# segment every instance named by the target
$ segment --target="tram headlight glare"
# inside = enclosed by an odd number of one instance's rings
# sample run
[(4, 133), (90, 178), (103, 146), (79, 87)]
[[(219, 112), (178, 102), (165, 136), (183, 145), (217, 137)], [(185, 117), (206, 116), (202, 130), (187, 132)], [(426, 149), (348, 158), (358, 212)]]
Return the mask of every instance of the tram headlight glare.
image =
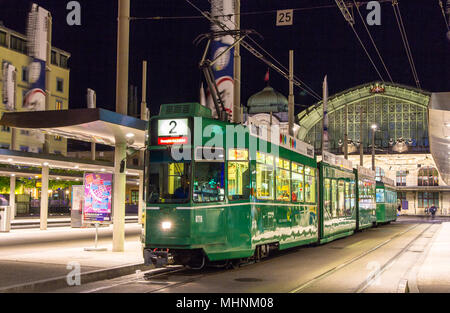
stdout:
[(166, 221), (162, 222), (162, 228), (163, 230), (167, 230), (171, 228), (172, 224), (170, 221)]

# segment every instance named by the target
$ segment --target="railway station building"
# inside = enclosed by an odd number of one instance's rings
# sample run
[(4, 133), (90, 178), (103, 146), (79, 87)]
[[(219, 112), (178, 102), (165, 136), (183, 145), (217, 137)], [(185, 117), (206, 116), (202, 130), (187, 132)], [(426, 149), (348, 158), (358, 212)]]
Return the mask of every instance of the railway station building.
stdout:
[[(329, 152), (339, 155), (344, 155), (344, 136), (347, 131), (348, 158), (355, 165), (360, 163), (360, 144), (363, 144), (363, 165), (370, 169), (372, 165), (372, 135), (375, 134), (375, 162), (377, 177), (385, 176), (394, 180), (396, 184), (398, 198), (402, 205), (402, 214), (413, 215), (426, 215), (426, 209), (434, 205), (438, 208), (437, 215), (450, 215), (450, 188), (448, 176), (449, 167), (447, 155), (440, 154), (439, 144), (447, 146), (450, 136), (447, 132), (450, 120), (444, 120), (449, 117), (450, 93), (433, 93), (407, 86), (391, 83), (373, 82), (354, 87), (329, 97), (328, 102), (328, 114)], [(322, 100), (297, 115), (299, 127), (297, 138), (314, 146), (317, 154), (321, 155), (321, 144), (323, 112)], [(432, 125), (437, 127), (430, 136), (429, 130)], [(375, 124), (377, 128), (374, 132), (371, 126)], [(441, 109), (433, 113), (435, 107)]]

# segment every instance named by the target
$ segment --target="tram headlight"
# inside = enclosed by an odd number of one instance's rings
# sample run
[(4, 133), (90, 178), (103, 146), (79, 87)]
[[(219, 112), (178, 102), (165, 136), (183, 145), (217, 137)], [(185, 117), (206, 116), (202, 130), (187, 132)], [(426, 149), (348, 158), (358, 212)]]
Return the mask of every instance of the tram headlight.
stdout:
[(165, 221), (163, 222), (162, 223), (162, 228), (163, 230), (167, 230), (171, 229), (172, 225), (173, 224), (169, 221)]

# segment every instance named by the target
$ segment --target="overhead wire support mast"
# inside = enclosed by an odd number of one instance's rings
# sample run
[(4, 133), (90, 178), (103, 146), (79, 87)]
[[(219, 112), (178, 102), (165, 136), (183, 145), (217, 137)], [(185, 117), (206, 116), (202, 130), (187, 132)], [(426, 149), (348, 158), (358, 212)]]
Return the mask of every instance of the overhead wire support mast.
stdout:
[[(276, 71), (288, 80), (289, 80), (289, 76), (287, 72), (284, 71), (265, 58), (262, 54), (245, 41), (241, 41), (239, 44), (252, 54), (258, 58), (271, 68)], [(209, 12), (205, 12), (200, 9), (196, 6), (189, 0), (186, 0), (189, 4), (199, 12), (208, 20), (216, 25), (225, 31), (229, 31), (230, 29), (216, 18), (210, 15)], [(294, 79), (294, 85), (295, 85), (302, 89), (316, 99), (320, 101), (322, 99), (313, 91), (311, 92), (312, 89), (308, 87), (310, 90), (306, 89), (307, 85), (298, 80)], [(279, 65), (280, 63), (272, 57)], [(236, 36), (232, 36), (235, 38), (236, 40)], [(284, 66), (281, 67), (285, 68)]]
[(336, 3), (342, 14), (351, 27), (354, 33), (361, 45), (370, 61), (377, 73), (380, 79), (384, 82), (384, 80), (378, 69), (372, 59), (366, 48), (361, 40), (354, 27), (355, 22), (353, 16), (352, 16), (343, 0), (335, 0)]

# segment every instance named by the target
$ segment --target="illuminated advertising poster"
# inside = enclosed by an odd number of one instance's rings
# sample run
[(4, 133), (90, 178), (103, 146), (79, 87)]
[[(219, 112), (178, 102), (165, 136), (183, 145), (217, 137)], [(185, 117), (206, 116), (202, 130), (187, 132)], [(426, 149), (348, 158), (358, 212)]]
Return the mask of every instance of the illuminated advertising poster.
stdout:
[(112, 180), (112, 174), (104, 173), (86, 173), (84, 177), (84, 220), (94, 222), (111, 222)]

